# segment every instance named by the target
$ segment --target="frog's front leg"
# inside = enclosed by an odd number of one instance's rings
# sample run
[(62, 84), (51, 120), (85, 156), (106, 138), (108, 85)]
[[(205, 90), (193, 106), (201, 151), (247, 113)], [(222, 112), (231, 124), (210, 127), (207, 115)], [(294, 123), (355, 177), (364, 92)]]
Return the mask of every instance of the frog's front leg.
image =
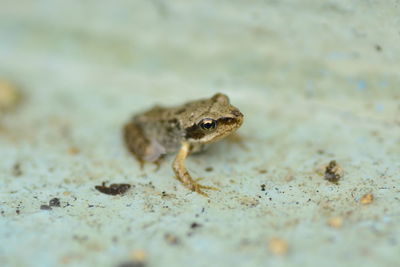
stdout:
[(190, 151), (190, 144), (186, 142), (183, 142), (181, 147), (173, 163), (173, 169), (175, 173), (177, 179), (185, 186), (191, 190), (205, 196), (209, 196), (201, 189), (216, 190), (220, 190), (217, 188), (209, 186), (205, 186), (198, 183), (196, 182), (200, 179), (193, 180), (186, 168), (184, 162), (187, 156), (189, 155)]

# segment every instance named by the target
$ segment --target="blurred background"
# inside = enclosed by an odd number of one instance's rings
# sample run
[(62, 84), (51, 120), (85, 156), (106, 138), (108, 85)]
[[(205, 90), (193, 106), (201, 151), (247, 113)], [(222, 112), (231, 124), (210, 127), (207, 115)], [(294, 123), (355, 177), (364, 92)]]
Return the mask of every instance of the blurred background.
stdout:
[[(400, 1), (291, 0), (219, 1), (100, 1), (0, 0), (0, 261), (7, 266), (274, 266), (331, 266), (344, 265), (394, 266), (400, 262), (399, 188), (400, 116)], [(157, 173), (149, 165), (142, 171), (123, 145), (120, 128), (132, 115), (156, 104), (174, 105), (198, 98), (209, 97), (217, 92), (225, 92), (245, 116), (245, 122), (239, 131), (243, 145), (228, 140), (214, 145), (208, 152), (188, 158), (187, 163), (192, 175), (205, 178), (203, 183), (221, 188), (221, 192), (212, 192), (209, 199), (189, 192), (173, 178), (170, 156)], [(124, 196), (109, 196), (94, 190), (102, 182), (131, 184), (131, 188)], [(334, 159), (343, 171), (337, 184), (328, 182), (324, 169)], [(60, 207), (45, 207), (54, 198), (60, 199)]]

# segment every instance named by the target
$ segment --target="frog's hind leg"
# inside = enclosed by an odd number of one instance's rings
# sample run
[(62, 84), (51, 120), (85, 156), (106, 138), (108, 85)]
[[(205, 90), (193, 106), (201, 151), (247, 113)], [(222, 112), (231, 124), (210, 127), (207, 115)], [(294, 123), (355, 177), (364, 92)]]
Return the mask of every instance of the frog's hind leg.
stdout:
[(124, 128), (124, 137), (125, 143), (128, 149), (136, 158), (139, 162), (142, 169), (145, 162), (152, 162), (159, 166), (161, 162), (162, 157), (165, 153), (165, 149), (155, 140), (150, 140), (144, 135), (143, 130), (139, 125), (133, 122), (129, 122), (131, 123), (126, 124)]

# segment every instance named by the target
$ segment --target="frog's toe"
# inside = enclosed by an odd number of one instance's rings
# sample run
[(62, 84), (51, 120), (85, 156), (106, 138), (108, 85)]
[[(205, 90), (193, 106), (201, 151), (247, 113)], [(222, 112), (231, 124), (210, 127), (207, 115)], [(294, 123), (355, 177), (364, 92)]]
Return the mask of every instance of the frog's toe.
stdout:
[(196, 190), (192, 190), (195, 192), (206, 197), (209, 197), (209, 195), (203, 191), (199, 189), (194, 189)]
[(206, 186), (198, 184), (200, 185), (198, 186), (202, 189), (211, 190), (220, 191), (220, 189), (215, 187), (210, 186)]
[(192, 191), (193, 191), (202, 195), (208, 197), (208, 194), (203, 191), (204, 190), (214, 190), (219, 191), (219, 189), (215, 187), (202, 185), (196, 182), (200, 179), (196, 179), (194, 184), (192, 184)]

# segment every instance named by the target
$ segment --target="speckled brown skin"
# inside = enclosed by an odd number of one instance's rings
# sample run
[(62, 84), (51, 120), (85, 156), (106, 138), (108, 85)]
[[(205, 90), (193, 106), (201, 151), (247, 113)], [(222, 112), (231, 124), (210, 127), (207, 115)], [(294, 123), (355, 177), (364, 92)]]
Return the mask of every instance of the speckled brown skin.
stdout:
[[(207, 144), (217, 141), (227, 136), (240, 127), (243, 121), (243, 114), (236, 108), (230, 104), (227, 96), (219, 93), (208, 99), (203, 99), (186, 103), (180, 106), (168, 108), (157, 106), (141, 114), (134, 116), (132, 120), (125, 125), (124, 130), (124, 136), (125, 142), (128, 148), (136, 157), (141, 163), (146, 162), (156, 162), (165, 154), (178, 152), (173, 164), (173, 168), (177, 178), (187, 187), (191, 190), (201, 194), (206, 195), (201, 189), (215, 189), (217, 188), (199, 185), (197, 181), (192, 179), (185, 167), (184, 161), (189, 154), (203, 150)], [(206, 123), (210, 128), (204, 128)]]

